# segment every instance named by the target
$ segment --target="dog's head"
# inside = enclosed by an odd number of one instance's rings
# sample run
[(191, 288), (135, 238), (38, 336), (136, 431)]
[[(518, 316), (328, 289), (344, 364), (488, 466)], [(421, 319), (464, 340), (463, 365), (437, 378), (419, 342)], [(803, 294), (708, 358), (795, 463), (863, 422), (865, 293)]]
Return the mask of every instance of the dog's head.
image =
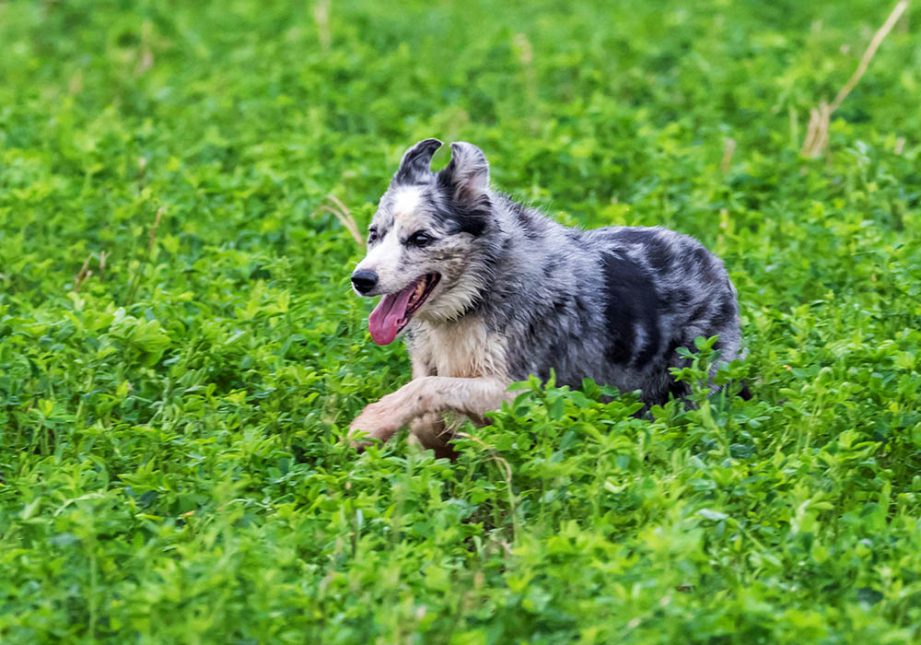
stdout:
[(382, 197), (369, 229), (367, 255), (357, 266), (351, 277), (353, 287), (360, 296), (384, 296), (369, 318), (369, 328), (375, 343), (388, 345), (414, 316), (431, 320), (450, 320), (463, 314), (477, 298), (483, 286), (484, 266), (481, 239), (491, 226), (491, 207), (488, 189), (489, 179), (488, 163), (482, 151), (472, 144), (461, 142), (451, 143), (452, 155), (450, 163), (436, 174), (430, 170), (431, 159), (442, 143), (436, 139), (426, 139), (414, 145), (405, 153), (388, 189)]

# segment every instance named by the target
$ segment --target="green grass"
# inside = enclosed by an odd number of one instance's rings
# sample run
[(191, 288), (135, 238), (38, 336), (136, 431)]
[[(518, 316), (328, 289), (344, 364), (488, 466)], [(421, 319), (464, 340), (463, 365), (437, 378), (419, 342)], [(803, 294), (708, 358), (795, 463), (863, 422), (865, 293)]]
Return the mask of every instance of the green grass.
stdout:
[[(799, 155), (810, 108), (839, 90), (890, 8), (874, 1), (783, 2), (418, 2), (332, 1), (327, 27), (318, 26), (312, 2), (0, 2), (0, 568), (0, 641), (431, 643), (907, 642), (921, 640), (921, 169), (921, 13), (916, 6), (886, 39), (866, 75), (831, 121), (829, 153), (816, 160)], [(527, 385), (521, 398), (459, 444), (461, 456), (453, 465), (398, 441), (357, 456), (341, 441), (350, 420), (364, 406), (410, 378), (404, 349), (372, 345), (365, 326), (370, 304), (349, 294), (348, 273), (363, 252), (323, 205), (330, 193), (343, 200), (364, 227), (405, 146), (427, 136), (476, 142), (491, 158), (494, 184), (574, 225), (661, 224), (696, 236), (724, 258), (740, 293), (749, 358), (729, 372), (751, 382), (754, 400), (716, 398), (688, 411), (672, 404), (638, 420), (630, 397), (606, 402), (596, 386), (577, 392)]]

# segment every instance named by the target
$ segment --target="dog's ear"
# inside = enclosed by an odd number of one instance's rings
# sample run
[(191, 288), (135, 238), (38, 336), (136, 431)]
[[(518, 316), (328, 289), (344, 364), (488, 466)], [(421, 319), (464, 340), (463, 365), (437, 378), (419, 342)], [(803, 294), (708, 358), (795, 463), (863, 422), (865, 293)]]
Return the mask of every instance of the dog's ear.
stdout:
[(418, 142), (405, 152), (393, 180), (393, 184), (406, 183), (416, 183), (420, 180), (431, 175), (431, 161), (435, 152), (442, 146), (442, 142), (434, 138), (430, 138)]
[(451, 144), (452, 156), (450, 163), (438, 173), (439, 184), (446, 188), (456, 200), (471, 202), (476, 200), (487, 192), (489, 184), (489, 166), (483, 151), (474, 145), (466, 142), (456, 142)]

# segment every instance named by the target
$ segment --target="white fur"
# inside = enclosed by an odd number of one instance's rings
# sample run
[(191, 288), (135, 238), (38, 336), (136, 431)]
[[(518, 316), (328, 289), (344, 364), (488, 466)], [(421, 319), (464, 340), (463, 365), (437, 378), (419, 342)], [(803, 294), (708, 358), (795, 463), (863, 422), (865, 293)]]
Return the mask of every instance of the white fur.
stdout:
[(357, 265), (356, 270), (370, 270), (378, 274), (379, 284), (383, 292), (387, 293), (401, 289), (407, 285), (411, 277), (400, 275), (397, 270), (402, 250), (399, 238), (399, 226), (393, 226), (383, 239), (372, 248), (364, 259)]
[(393, 211), (395, 220), (398, 222), (409, 218), (416, 213), (420, 206), (423, 197), (421, 189), (416, 186), (402, 186), (395, 190), (393, 197)]
[(419, 355), (419, 360), (439, 376), (470, 378), (489, 377), (508, 380), (505, 368), (506, 362), (506, 345), (501, 335), (489, 332), (483, 322), (475, 317), (468, 317), (454, 323), (444, 324), (419, 323), (421, 328), (413, 348)]
[(641, 351), (647, 346), (647, 334), (645, 326), (638, 322), (634, 324), (634, 334), (635, 332), (634, 345)]

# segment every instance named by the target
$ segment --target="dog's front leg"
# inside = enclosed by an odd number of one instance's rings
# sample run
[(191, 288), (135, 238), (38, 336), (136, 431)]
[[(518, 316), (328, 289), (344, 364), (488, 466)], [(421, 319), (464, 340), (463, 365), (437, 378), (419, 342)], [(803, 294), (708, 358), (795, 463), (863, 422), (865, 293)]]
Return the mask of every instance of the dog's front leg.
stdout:
[(479, 423), (484, 421), (486, 413), (499, 408), (503, 401), (513, 398), (506, 388), (507, 383), (497, 378), (463, 378), (432, 376), (425, 376), (412, 381), (395, 392), (384, 397), (378, 402), (368, 405), (349, 427), (351, 431), (363, 430), (373, 439), (388, 441), (395, 432), (413, 420), (427, 413), (456, 412), (464, 415)]

